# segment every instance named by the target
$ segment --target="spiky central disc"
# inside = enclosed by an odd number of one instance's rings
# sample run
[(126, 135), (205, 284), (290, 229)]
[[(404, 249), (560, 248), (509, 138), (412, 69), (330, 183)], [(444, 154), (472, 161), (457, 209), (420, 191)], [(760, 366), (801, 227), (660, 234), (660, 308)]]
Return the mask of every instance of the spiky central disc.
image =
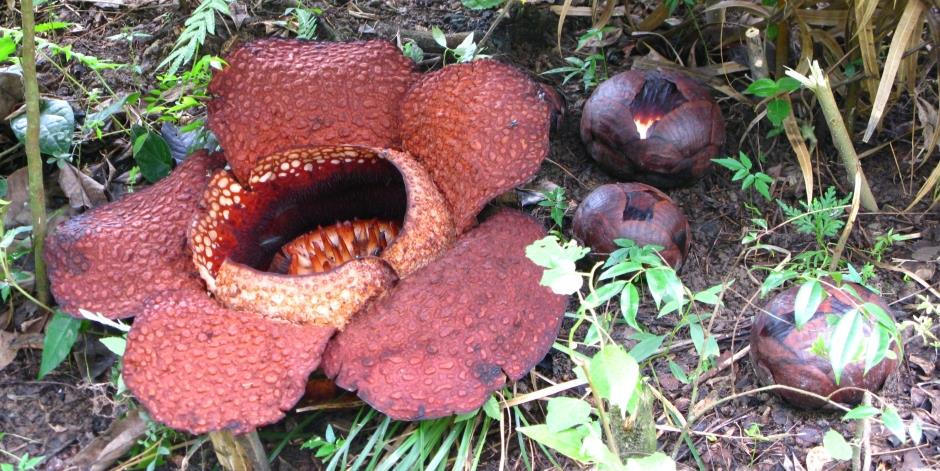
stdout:
[(320, 227), (296, 238), (282, 247), (272, 262), (270, 271), (298, 275), (302, 275), (326, 272), (349, 261), (369, 256), (376, 256), (383, 250), (389, 246), (398, 234), (400, 227), (397, 222), (377, 219), (343, 221), (327, 227)]

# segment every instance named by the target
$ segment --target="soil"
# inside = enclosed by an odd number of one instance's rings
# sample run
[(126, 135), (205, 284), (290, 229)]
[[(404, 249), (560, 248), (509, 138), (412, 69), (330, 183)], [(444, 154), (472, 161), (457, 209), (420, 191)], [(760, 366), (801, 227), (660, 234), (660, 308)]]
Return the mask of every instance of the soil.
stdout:
[[(67, 361), (44, 379), (36, 381), (41, 350), (22, 347), (12, 363), (1, 371), (0, 448), (15, 455), (46, 456), (41, 469), (65, 469), (69, 460), (127, 410), (127, 402), (117, 401), (109, 384), (114, 358), (87, 332)], [(695, 291), (731, 279), (736, 280), (712, 326), (723, 354), (719, 362), (746, 345), (750, 318), (764, 301), (756, 295), (763, 275), (760, 269), (780, 262), (745, 254), (741, 242), (753, 213), (744, 205), (755, 205), (773, 227), (786, 219), (779, 208), (740, 188), (724, 170), (714, 170), (695, 185), (668, 192), (691, 219), (693, 246), (680, 277)], [(553, 137), (551, 155), (527, 189), (544, 188), (548, 183), (564, 187), (574, 206), (596, 186), (614, 181), (588, 157), (579, 135), (580, 111), (587, 96), (577, 78), (562, 86), (559, 75), (539, 75), (547, 70), (564, 65), (563, 56), (572, 55), (579, 35), (591, 26), (587, 18), (569, 18), (565, 24), (561, 55), (555, 50), (557, 18), (543, 2), (530, 2), (524, 9), (516, 10), (493, 31), (485, 52), (532, 73), (537, 79), (556, 86), (568, 102), (565, 115)], [(169, 53), (187, 15), (175, 2), (92, 1), (56, 2), (41, 9), (40, 21), (67, 21), (72, 26), (49, 38), (85, 54), (131, 66), (101, 74), (115, 94), (145, 92), (153, 88), (157, 65)], [(855, 425), (839, 421), (839, 414), (806, 412), (789, 408), (772, 395), (755, 395), (720, 406), (698, 422), (695, 431), (738, 437), (752, 424), (759, 424), (764, 441), (696, 436), (695, 445), (709, 469), (801, 469), (809, 450), (820, 445), (827, 429), (834, 428), (851, 438)], [(936, 287), (935, 258), (922, 256), (940, 246), (939, 214), (922, 203), (907, 211), (903, 210), (935, 164), (935, 156), (915, 158), (909, 138), (900, 138), (893, 147), (880, 150), (863, 159), (866, 173), (883, 211), (859, 216), (848, 247), (871, 247), (876, 236), (892, 228), (897, 234), (919, 233), (921, 237), (895, 245), (883, 259), (912, 261), (904, 266)], [(458, 1), (404, 0), (369, 0), (357, 2), (311, 3), (323, 8), (320, 38), (340, 40), (390, 38), (396, 30), (425, 32), (438, 25), (447, 33), (473, 32), (479, 40), (498, 16), (496, 11), (470, 11)], [(872, 436), (875, 463), (894, 470), (940, 467), (940, 385), (937, 381), (938, 352), (916, 338), (907, 338), (905, 360), (881, 393), (907, 421), (914, 413), (924, 421), (926, 445), (915, 449), (897, 443), (885, 430), (875, 426)], [(715, 92), (727, 121), (727, 153), (763, 154), (762, 167), (776, 179), (773, 193), (794, 205), (804, 191), (798, 167), (785, 137), (767, 138), (766, 120), (750, 128), (754, 107)], [(205, 47), (207, 53), (222, 54), (237, 42), (270, 35), (289, 35), (282, 25), (284, 12), (293, 2), (235, 2), (244, 10), (238, 26), (228, 18)], [(119, 177), (132, 166), (126, 138), (119, 135), (101, 141), (87, 140), (75, 162), (118, 196), (125, 191)], [(276, 459), (275, 469), (320, 469), (320, 463), (298, 445), (313, 433), (321, 434), (330, 420), (341, 430), (351, 413), (341, 411), (301, 428)], [(695, 356), (680, 348), (654, 361), (647, 374), (683, 413), (689, 406), (690, 387), (674, 380), (667, 363), (671, 359), (688, 371), (694, 369)], [(921, 287), (902, 274), (880, 269), (873, 282), (890, 302), (899, 321), (911, 320)], [(709, 401), (757, 386), (747, 355), (702, 384), (698, 397)], [(833, 185), (846, 194), (845, 179), (820, 116), (815, 124), (819, 143), (814, 150), (817, 189)], [(47, 60), (40, 62), (40, 86), (43, 93), (70, 101), (77, 111), (85, 108), (88, 95)], [(608, 47), (607, 75), (631, 68), (636, 60), (650, 52), (650, 43), (623, 37)], [(879, 139), (910, 135), (911, 99), (904, 96), (887, 117)], [(0, 327), (12, 332), (36, 332), (39, 313), (20, 305), (0, 319)], [(765, 242), (796, 254), (815, 245), (815, 239), (784, 226)], [(556, 382), (575, 378), (566, 356), (554, 351), (538, 366), (538, 372)], [(93, 71), (78, 64), (57, 60), (74, 79), (89, 90), (102, 88)], [(677, 320), (668, 316), (657, 320), (650, 305), (643, 305), (640, 321), (655, 333), (669, 333)], [(282, 437), (303, 421), (303, 414), (291, 414), (287, 419), (262, 431), (262, 437)], [(499, 469), (498, 432), (484, 454), (484, 469)], [(189, 467), (208, 468), (216, 464), (206, 445), (189, 460)], [(21, 150), (0, 161), (5, 176), (26, 164)], [(743, 73), (728, 77), (729, 85), (741, 91), (748, 84)], [(626, 326), (616, 328), (614, 336), (629, 346), (634, 343)], [(677, 434), (661, 433), (658, 443), (671, 451)], [(15, 142), (8, 128), (0, 124), (0, 147)], [(0, 18), (4, 27), (14, 27), (19, 18), (8, 10)], [(161, 466), (173, 470), (181, 466), (182, 454), (176, 453)], [(521, 393), (547, 386), (526, 380), (516, 386)], [(678, 454), (683, 466), (696, 467), (687, 447)], [(523, 469), (517, 450), (509, 449), (511, 469)], [(61, 193), (52, 195), (50, 207), (68, 206)], [(859, 252), (848, 250), (846, 255), (857, 267), (864, 263)], [(529, 205), (525, 208), (549, 223), (546, 211)], [(536, 470), (553, 465), (536, 453)], [(538, 421), (543, 413), (539, 405), (526, 409)], [(132, 33), (149, 35), (131, 40), (116, 37)], [(501, 201), (519, 201), (515, 193)]]

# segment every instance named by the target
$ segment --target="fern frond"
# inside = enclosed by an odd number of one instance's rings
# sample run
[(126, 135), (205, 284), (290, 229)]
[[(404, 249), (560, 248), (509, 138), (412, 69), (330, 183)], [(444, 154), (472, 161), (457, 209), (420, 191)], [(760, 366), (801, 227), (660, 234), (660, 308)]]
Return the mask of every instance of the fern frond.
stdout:
[(215, 34), (216, 26), (216, 15), (230, 15), (230, 4), (235, 0), (203, 0), (184, 23), (184, 29), (177, 40), (171, 53), (159, 64), (158, 68), (167, 67), (167, 73), (173, 75), (184, 65), (192, 61), (196, 56), (200, 47), (204, 44), (207, 37)]

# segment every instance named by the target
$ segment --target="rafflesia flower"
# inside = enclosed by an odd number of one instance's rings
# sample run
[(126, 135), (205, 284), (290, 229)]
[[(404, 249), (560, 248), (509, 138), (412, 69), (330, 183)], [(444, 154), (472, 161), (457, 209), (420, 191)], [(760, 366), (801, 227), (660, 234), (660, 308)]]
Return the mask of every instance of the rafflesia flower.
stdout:
[(308, 375), (320, 365), (329, 377), (395, 419), (417, 420), (467, 412), (481, 405), (491, 392), (522, 376), (544, 356), (557, 334), (566, 301), (539, 285), (540, 270), (525, 258), (524, 247), (543, 235), (543, 228), (532, 218), (512, 210), (500, 210), (477, 226), (476, 217), (491, 198), (531, 178), (547, 154), (551, 110), (543, 89), (513, 68), (490, 60), (451, 66), (422, 76), (389, 42), (328, 43), (264, 40), (238, 47), (210, 83), (209, 124), (225, 153), (197, 152), (156, 185), (65, 222), (48, 240), (48, 261), (54, 296), (66, 312), (95, 311), (113, 319), (136, 316), (123, 363), (127, 386), (157, 421), (195, 433), (223, 429), (241, 432), (278, 420), (301, 398)]

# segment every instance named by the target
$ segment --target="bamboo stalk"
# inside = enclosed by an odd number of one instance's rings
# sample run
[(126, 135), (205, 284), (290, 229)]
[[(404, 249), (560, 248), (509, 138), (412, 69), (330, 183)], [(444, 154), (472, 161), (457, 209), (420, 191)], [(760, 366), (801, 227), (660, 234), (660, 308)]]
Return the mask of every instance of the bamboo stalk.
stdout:
[(839, 153), (848, 176), (849, 183), (854, 185), (857, 171), (860, 181), (860, 196), (862, 206), (869, 211), (878, 211), (878, 207), (861, 167), (857, 154), (834, 96), (827, 77), (820, 67), (817, 61), (813, 61), (809, 69), (809, 76), (805, 76), (795, 71), (790, 70), (786, 74), (798, 80), (815, 94), (825, 117), (833, 142)]
[(754, 80), (763, 78), (767, 78), (769, 74), (763, 41), (757, 28), (751, 27), (745, 33), (745, 37), (746, 47), (749, 65), (753, 75)]
[(228, 471), (268, 471), (270, 467), (267, 460), (266, 454), (256, 431), (251, 432), (241, 435), (235, 435), (228, 431), (209, 432), (209, 434), (215, 453), (222, 468)]
[(27, 156), (29, 205), (31, 210), (35, 284), (36, 296), (40, 303), (48, 305), (49, 297), (46, 269), (43, 256), (47, 222), (46, 218), (42, 160), (40, 153), (39, 140), (40, 123), (39, 98), (36, 63), (35, 22), (32, 0), (22, 0), (21, 5), (21, 17), (23, 33), (22, 46), (22, 61), (27, 119), (25, 150)]

